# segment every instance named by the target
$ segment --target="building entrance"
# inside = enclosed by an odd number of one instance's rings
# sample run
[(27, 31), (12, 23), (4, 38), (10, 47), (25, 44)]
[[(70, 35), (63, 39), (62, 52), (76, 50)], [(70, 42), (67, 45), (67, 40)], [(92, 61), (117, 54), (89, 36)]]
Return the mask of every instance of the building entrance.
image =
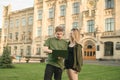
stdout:
[(95, 45), (92, 41), (88, 40), (90, 41), (86, 41), (84, 45), (84, 60), (95, 60), (96, 58), (96, 50)]

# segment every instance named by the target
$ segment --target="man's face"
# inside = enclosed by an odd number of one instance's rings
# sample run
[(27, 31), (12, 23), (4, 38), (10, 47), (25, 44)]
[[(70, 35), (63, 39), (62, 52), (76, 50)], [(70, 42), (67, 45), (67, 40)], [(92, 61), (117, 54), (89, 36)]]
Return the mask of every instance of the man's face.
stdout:
[(59, 31), (55, 33), (57, 38), (60, 39), (63, 37), (63, 32), (61, 31)]

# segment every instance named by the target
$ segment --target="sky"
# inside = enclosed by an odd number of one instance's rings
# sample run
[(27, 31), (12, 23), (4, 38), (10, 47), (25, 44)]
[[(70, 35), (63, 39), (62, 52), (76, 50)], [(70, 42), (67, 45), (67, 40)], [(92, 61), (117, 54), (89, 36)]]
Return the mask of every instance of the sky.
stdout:
[(30, 7), (32, 7), (34, 3), (34, 0), (0, 0), (0, 29), (2, 26), (2, 17), (3, 13), (2, 15), (3, 7), (3, 6), (7, 6), (7, 5), (11, 4), (12, 10), (12, 11), (19, 10)]

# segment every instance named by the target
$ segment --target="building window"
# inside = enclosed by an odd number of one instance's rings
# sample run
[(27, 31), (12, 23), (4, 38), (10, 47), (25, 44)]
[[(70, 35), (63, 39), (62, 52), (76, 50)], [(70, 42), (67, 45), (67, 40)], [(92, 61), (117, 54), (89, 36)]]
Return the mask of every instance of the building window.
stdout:
[(14, 27), (14, 25), (13, 20), (10, 20), (10, 27)]
[(38, 0), (38, 2), (43, 2), (43, 0)]
[(107, 18), (105, 21), (105, 31), (114, 31), (114, 18)]
[(25, 55), (31, 55), (31, 46), (27, 46), (27, 54)]
[(37, 36), (41, 36), (41, 27), (37, 27)]
[(11, 50), (11, 46), (9, 46), (10, 55), (12, 53)]
[(25, 33), (24, 31), (21, 35), (21, 40), (25, 40), (26, 36), (25, 37)]
[(92, 49), (93, 48), (92, 45), (88, 45), (87, 48), (88, 49)]
[(40, 55), (41, 50), (38, 46), (36, 49), (36, 55)]
[(75, 2), (74, 4), (73, 2), (73, 14), (78, 14), (80, 10), (79, 5), (80, 5), (79, 2)]
[(113, 42), (105, 42), (104, 45), (104, 51), (105, 51), (104, 55), (107, 56), (113, 56), (113, 50), (114, 46), (113, 48)]
[(120, 42), (116, 42), (116, 50), (120, 50)]
[(28, 19), (28, 25), (32, 25), (33, 23), (33, 16), (29, 16)]
[(15, 40), (18, 40), (18, 32), (16, 32), (15, 35)]
[(38, 20), (42, 20), (42, 10), (38, 10)]
[(114, 0), (105, 0), (105, 7), (106, 9), (110, 8), (114, 8)]
[(24, 49), (20, 49), (20, 56), (22, 56), (23, 58), (24, 54)]
[(54, 8), (50, 8), (49, 11), (49, 18), (54, 18)]
[(65, 24), (60, 24), (61, 28), (62, 26), (65, 32)]
[(96, 48), (97, 48), (97, 51), (100, 51), (100, 46), (98, 44)]
[(65, 16), (66, 14), (66, 6), (65, 5), (61, 5), (60, 8), (60, 16)]
[(94, 20), (91, 20), (87, 21), (87, 24), (88, 32), (94, 32)]
[(17, 55), (17, 46), (14, 46), (14, 55)]
[(28, 40), (32, 40), (32, 32), (30, 31), (28, 31)]
[(7, 28), (9, 23), (8, 24), (8, 20), (5, 20), (4, 27)]
[(26, 26), (26, 19), (24, 18), (22, 18), (22, 26)]
[(78, 22), (73, 22), (72, 27), (73, 28), (78, 28), (79, 26)]
[(54, 31), (53, 26), (51, 25), (49, 26), (48, 27), (48, 36), (52, 36)]
[(12, 33), (9, 33), (9, 39), (12, 39)]
[(19, 19), (16, 19), (16, 27), (19, 27)]

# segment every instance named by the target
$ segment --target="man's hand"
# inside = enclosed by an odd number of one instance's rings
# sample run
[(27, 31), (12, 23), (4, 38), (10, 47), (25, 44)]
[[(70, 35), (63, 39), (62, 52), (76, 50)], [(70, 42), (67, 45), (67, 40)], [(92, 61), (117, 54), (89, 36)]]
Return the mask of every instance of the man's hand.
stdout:
[(63, 59), (65, 58), (59, 57), (57, 58), (59, 59)]
[(47, 53), (52, 53), (52, 50), (48, 49), (48, 47), (46, 45), (43, 49), (44, 52)]

